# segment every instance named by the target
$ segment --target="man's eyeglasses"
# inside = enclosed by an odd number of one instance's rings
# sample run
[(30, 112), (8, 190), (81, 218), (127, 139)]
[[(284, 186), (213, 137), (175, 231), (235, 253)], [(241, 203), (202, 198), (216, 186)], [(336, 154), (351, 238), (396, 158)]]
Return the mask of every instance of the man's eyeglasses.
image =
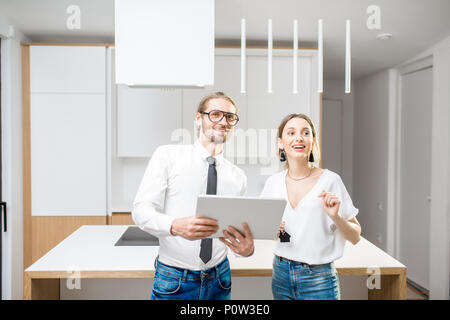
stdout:
[(202, 114), (206, 114), (211, 122), (219, 122), (225, 117), (228, 124), (234, 126), (236, 125), (239, 120), (239, 119), (238, 115), (234, 113), (226, 112), (219, 110), (213, 110), (209, 112), (199, 112)]

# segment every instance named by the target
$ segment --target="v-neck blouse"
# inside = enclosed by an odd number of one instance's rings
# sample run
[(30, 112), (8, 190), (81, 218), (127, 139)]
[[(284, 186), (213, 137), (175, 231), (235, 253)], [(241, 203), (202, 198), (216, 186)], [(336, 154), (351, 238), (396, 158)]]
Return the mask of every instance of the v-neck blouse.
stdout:
[(315, 184), (307, 194), (299, 201), (295, 208), (292, 208), (287, 195), (286, 179), (287, 169), (268, 177), (260, 197), (267, 198), (280, 198), (285, 199), (287, 203), (282, 219), (285, 223), (285, 230), (291, 237), (289, 242), (281, 242), (277, 238), (277, 243), (274, 250), (274, 254), (295, 261), (311, 264), (322, 264), (332, 262), (340, 258), (343, 254), (345, 246), (345, 239), (332, 220), (327, 214), (323, 208), (322, 199), (318, 197), (322, 190), (336, 194), (341, 201), (339, 211), (339, 215), (345, 219), (349, 220), (355, 217), (359, 211), (354, 205), (339, 175), (327, 169), (326, 168)]

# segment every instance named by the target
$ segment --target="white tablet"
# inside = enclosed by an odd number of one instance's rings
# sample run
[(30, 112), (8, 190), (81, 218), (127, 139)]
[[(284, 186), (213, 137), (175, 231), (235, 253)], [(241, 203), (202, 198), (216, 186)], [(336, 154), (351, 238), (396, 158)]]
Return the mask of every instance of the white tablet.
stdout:
[(219, 231), (210, 237), (214, 238), (223, 237), (223, 230), (227, 230), (231, 225), (243, 233), (242, 223), (247, 222), (252, 233), (254, 239), (275, 239), (282, 217), (286, 204), (286, 200), (282, 199), (251, 197), (235, 197), (211, 195), (199, 195), (197, 201), (196, 215), (200, 217), (206, 217), (216, 219), (219, 225)]

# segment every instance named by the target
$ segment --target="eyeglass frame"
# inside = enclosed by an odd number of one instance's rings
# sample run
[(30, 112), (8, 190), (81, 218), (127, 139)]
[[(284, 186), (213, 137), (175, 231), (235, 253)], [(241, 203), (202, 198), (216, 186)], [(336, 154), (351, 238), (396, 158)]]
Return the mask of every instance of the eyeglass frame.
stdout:
[[(239, 117), (237, 114), (220, 110), (212, 110), (208, 112), (200, 111), (199, 112), (200, 114), (204, 114), (208, 115), (208, 118), (211, 122), (216, 123), (220, 122), (224, 118), (226, 114), (231, 114), (236, 116), (236, 121), (234, 124), (230, 124), (226, 117), (226, 121), (229, 125), (234, 126), (240, 121)], [(210, 115), (211, 112), (220, 112), (222, 113), (222, 117), (219, 120), (215, 121), (211, 120)]]

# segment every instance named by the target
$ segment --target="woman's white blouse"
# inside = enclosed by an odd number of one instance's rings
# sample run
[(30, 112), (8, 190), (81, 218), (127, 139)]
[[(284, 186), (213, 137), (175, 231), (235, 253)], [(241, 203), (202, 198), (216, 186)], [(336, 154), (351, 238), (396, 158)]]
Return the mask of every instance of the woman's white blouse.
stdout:
[(329, 263), (339, 258), (343, 255), (345, 244), (345, 239), (332, 220), (323, 209), (322, 199), (318, 197), (322, 190), (336, 194), (340, 198), (341, 202), (339, 210), (339, 215), (347, 220), (354, 218), (358, 213), (358, 209), (354, 207), (353, 203), (339, 175), (329, 170), (325, 169), (314, 186), (304, 197), (295, 208), (292, 208), (288, 200), (285, 180), (286, 176), (287, 170), (282, 171), (269, 177), (266, 181), (261, 197), (286, 199), (287, 203), (282, 220), (285, 221), (285, 230), (291, 237), (289, 242), (282, 242), (278, 239), (274, 251), (276, 255), (295, 261), (311, 264), (320, 264)]

